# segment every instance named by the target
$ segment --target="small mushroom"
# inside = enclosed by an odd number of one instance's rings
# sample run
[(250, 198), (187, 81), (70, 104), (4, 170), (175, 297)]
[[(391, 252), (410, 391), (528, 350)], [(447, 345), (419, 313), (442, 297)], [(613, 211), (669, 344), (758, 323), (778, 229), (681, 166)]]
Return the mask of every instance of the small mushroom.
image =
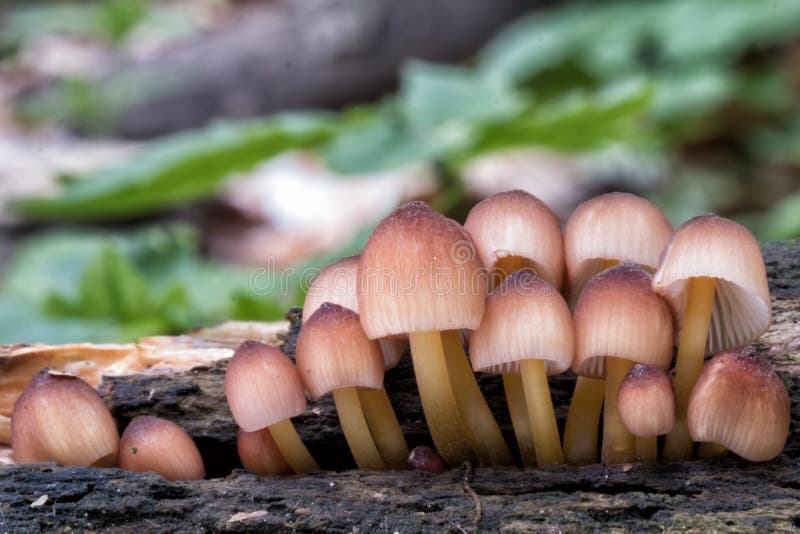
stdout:
[[(578, 206), (570, 217), (565, 227), (564, 238), (568, 301), (574, 305), (588, 280), (597, 273), (623, 262), (637, 263), (651, 273), (657, 269), (661, 253), (672, 235), (672, 226), (658, 207), (643, 198), (627, 193), (610, 193), (590, 199)], [(598, 424), (604, 398), (605, 387), (601, 376), (596, 378), (578, 375), (564, 430), (564, 453), (566, 461), (571, 464), (583, 464), (595, 462), (597, 458)]]
[(282, 454), (295, 473), (304, 473), (320, 469), (318, 465), (306, 448), (292, 423), (290, 418), (305, 412), (307, 405), (304, 387), (298, 372), (291, 360), (277, 348), (254, 341), (244, 341), (229, 361), (225, 379), (225, 391), (228, 404), (234, 418), (241, 429), (250, 432), (268, 427), (271, 434)]
[[(574, 353), (574, 337), (572, 319), (566, 302), (553, 286), (525, 270), (519, 270), (509, 276), (489, 297), (481, 325), (472, 333), (470, 344), (472, 365), (476, 370), (504, 374), (520, 374), (523, 387), (523, 410), (529, 420), (536, 460), (539, 465), (559, 464), (564, 461), (548, 383), (547, 376), (561, 373), (570, 368)], [(512, 396), (508, 399), (510, 412), (519, 409), (511, 404), (518, 396)], [(525, 451), (527, 444), (520, 442), (520, 450)], [(531, 463), (531, 457), (523, 457), (524, 462)]]
[(758, 242), (746, 228), (729, 220), (710, 214), (693, 218), (679, 227), (665, 251), (659, 269), (653, 277), (653, 289), (668, 301), (679, 329), (678, 351), (675, 366), (675, 381), (676, 419), (674, 428), (665, 441), (664, 458), (670, 460), (686, 460), (692, 457), (693, 445), (687, 426), (686, 415), (689, 396), (701, 370), (706, 352), (714, 353), (744, 346), (767, 330), (771, 322), (771, 306), (764, 262)]
[(473, 450), (482, 464), (511, 464), (513, 460), (497, 424), (478, 386), (460, 341), (459, 329), (475, 329), (480, 323), (487, 291), (486, 273), (476, 256), (475, 246), (467, 232), (455, 222), (437, 213), (424, 203), (418, 201), (405, 204), (381, 221), (370, 237), (360, 257), (358, 288), (359, 312), (365, 332), (372, 339), (408, 333), (413, 364), (424, 412), (436, 449), (451, 466), (469, 459)]
[(12, 444), (14, 460), (19, 463), (28, 463), (54, 461), (62, 465), (112, 467), (117, 464), (119, 436), (115, 420), (95, 389), (75, 376), (51, 372), (46, 368), (37, 373), (15, 403), (12, 415)]
[(245, 468), (259, 475), (269, 475), (274, 476), (292, 474), (293, 470), (281, 453), (268, 428), (251, 432), (247, 432), (240, 429), (237, 436), (237, 449), (240, 460)]
[(790, 421), (790, 400), (784, 384), (766, 360), (758, 355), (754, 349), (747, 348), (715, 355), (703, 368), (689, 399), (687, 417), (689, 433), (694, 441), (715, 443), (723, 446), (745, 459), (752, 461), (767, 461), (779, 455), (783, 449), (788, 437)]
[(162, 418), (151, 416), (138, 416), (131, 420), (122, 435), (119, 446), (119, 468), (132, 471), (155, 472), (170, 481), (185, 480), (201, 480), (206, 476), (202, 458), (195, 444), (189, 435), (175, 423)]
[(606, 378), (602, 461), (607, 464), (623, 463), (635, 460), (634, 439), (621, 422), (617, 407), (617, 396), (620, 385), (635, 363), (642, 363), (664, 369), (668, 367), (672, 358), (673, 337), (672, 318), (665, 302), (652, 291), (650, 274), (638, 265), (627, 263), (609, 269), (594, 276), (585, 287), (576, 306), (573, 318), (576, 340), (576, 353), (572, 368), (577, 374)]
[(367, 338), (356, 313), (339, 305), (326, 302), (317, 309), (303, 326), (297, 340), (296, 359), (301, 378), (312, 397), (316, 399), (332, 392), (344, 435), (359, 468), (376, 470), (385, 469), (386, 465), (381, 457), (367, 423), (358, 393), (358, 388), (383, 389), (384, 364), (378, 343)]
[(636, 455), (637, 461), (650, 462), (657, 462), (657, 436), (669, 433), (674, 425), (674, 396), (670, 379), (663, 369), (637, 363), (628, 374), (620, 385), (617, 397), (617, 404), (620, 418), (629, 432), (635, 436)]

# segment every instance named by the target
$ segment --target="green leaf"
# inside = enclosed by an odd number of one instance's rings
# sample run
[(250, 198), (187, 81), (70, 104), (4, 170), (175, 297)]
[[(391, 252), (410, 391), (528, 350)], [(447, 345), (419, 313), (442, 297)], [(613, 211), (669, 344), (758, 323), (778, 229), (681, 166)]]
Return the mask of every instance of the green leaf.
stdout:
[(800, 193), (795, 193), (777, 203), (765, 212), (744, 215), (737, 218), (739, 222), (748, 227), (759, 241), (794, 239), (800, 238)]
[(11, 205), (20, 215), (39, 220), (119, 220), (147, 214), (212, 196), (231, 173), (249, 170), (257, 164), (287, 149), (313, 146), (329, 138), (334, 133), (329, 116), (322, 114), (292, 114), (267, 119), (237, 123), (229, 122), (216, 124), (204, 129), (176, 135), (152, 142), (131, 160), (112, 168), (101, 170), (90, 176), (66, 185), (58, 197), (27, 199)]

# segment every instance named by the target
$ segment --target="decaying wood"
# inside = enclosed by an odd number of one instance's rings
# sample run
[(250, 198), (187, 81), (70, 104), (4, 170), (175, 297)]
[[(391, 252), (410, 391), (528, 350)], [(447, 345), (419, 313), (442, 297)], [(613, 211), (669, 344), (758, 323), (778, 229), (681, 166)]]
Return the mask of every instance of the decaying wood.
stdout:
[[(0, 528), (16, 532), (60, 528), (140, 530), (282, 530), (347, 532), (484, 531), (523, 532), (618, 528), (631, 531), (684, 530), (703, 532), (735, 529), (741, 531), (785, 531), (800, 528), (800, 260), (800, 243), (771, 243), (764, 247), (775, 313), (773, 328), (754, 344), (771, 361), (789, 389), (792, 400), (792, 426), (786, 449), (776, 460), (756, 465), (732, 457), (718, 463), (696, 462), (651, 465), (556, 467), (529, 470), (459, 467), (440, 475), (415, 472), (367, 472), (342, 469), (351, 466), (330, 400), (312, 404), (309, 413), (295, 421), (299, 431), (324, 466), (340, 469), (307, 476), (261, 478), (237, 469), (227, 476), (198, 482), (170, 483), (155, 475), (108, 470), (46, 466), (14, 466), (0, 468)], [(198, 440), (211, 475), (224, 473), (236, 460), (232, 448), (235, 430), (222, 394), (223, 362), (177, 374), (113, 377), (102, 384), (109, 406), (122, 422), (141, 413), (157, 413), (179, 422)], [(428, 442), (410, 367), (405, 364), (387, 374), (387, 387), (411, 444)], [(481, 385), (504, 430), (512, 437), (498, 380), (482, 377)], [(551, 381), (558, 419), (562, 426), (573, 381), (567, 377)], [(290, 354), (295, 333), (288, 334), (284, 349)]]

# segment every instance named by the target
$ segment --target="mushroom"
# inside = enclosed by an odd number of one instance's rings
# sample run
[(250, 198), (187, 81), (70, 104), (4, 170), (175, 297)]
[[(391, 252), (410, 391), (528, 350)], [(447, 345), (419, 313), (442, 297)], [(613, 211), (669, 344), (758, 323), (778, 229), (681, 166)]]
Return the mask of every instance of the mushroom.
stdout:
[(697, 381), (689, 399), (687, 417), (691, 438), (696, 441), (718, 443), (749, 461), (766, 461), (778, 456), (784, 447), (789, 433), (790, 417), (790, 400), (784, 384), (765, 359), (759, 356), (753, 348), (747, 348), (718, 354), (706, 364)]
[[(372, 433), (381, 456), (388, 465), (396, 469), (404, 469), (409, 451), (404, 437), (385, 389), (382, 387), (378, 389), (357, 389), (367, 423)], [(359, 256), (351, 256), (339, 260), (324, 268), (314, 280), (308, 290), (303, 307), (303, 319), (305, 323), (325, 301), (337, 304), (358, 313), (357, 284)], [(408, 343), (407, 337), (382, 338), (378, 340), (381, 350), (386, 370), (394, 368), (400, 360)]]
[(670, 460), (684, 460), (692, 457), (693, 443), (687, 427), (686, 414), (689, 396), (700, 372), (706, 352), (715, 353), (744, 346), (767, 330), (771, 322), (771, 306), (764, 262), (758, 243), (746, 228), (734, 222), (711, 214), (693, 218), (679, 227), (665, 251), (659, 268), (653, 278), (653, 289), (668, 301), (679, 329), (678, 350), (675, 367), (676, 422), (673, 431), (667, 435), (663, 458)]
[(384, 364), (378, 343), (367, 338), (361, 327), (358, 314), (339, 305), (326, 302), (317, 309), (303, 326), (297, 340), (296, 355), (297, 367), (306, 388), (315, 400), (332, 392), (344, 435), (359, 468), (379, 470), (386, 467), (370, 431), (358, 394), (358, 388), (379, 389), (383, 387)]
[(295, 473), (303, 473), (319, 470), (319, 466), (308, 451), (293, 426), (290, 418), (305, 412), (307, 406), (304, 387), (298, 372), (291, 360), (277, 348), (254, 341), (244, 341), (229, 361), (225, 379), (225, 391), (228, 404), (234, 418), (241, 429), (250, 432), (268, 427), (271, 434), (282, 454)]
[(243, 466), (247, 469), (259, 475), (286, 475), (294, 472), (281, 453), (268, 428), (264, 428), (253, 432), (247, 432), (240, 429), (237, 436), (237, 451)]
[[(658, 207), (643, 198), (627, 193), (609, 193), (589, 200), (578, 206), (568, 220), (564, 233), (565, 258), (567, 271), (567, 292), (570, 304), (574, 306), (587, 281), (593, 276), (603, 270), (623, 262), (637, 263), (651, 273), (657, 269), (661, 253), (672, 235), (672, 226)], [(578, 375), (564, 430), (564, 455), (569, 464), (583, 464), (595, 462), (597, 458), (598, 424), (604, 397), (605, 387), (601, 376), (595, 378)]]
[(123, 433), (119, 445), (119, 468), (132, 471), (155, 472), (170, 481), (185, 480), (201, 480), (206, 476), (202, 458), (195, 444), (189, 435), (175, 423), (162, 418), (151, 416), (139, 416), (132, 419)]
[(14, 460), (19, 463), (54, 461), (62, 465), (112, 467), (117, 464), (119, 437), (115, 420), (95, 389), (75, 376), (51, 372), (44, 367), (33, 379), (16, 401), (12, 414), (12, 444)]
[[(475, 205), (469, 213), (464, 226), (474, 240), (478, 255), (485, 268), (491, 273), (489, 281), (490, 290), (499, 285), (508, 275), (520, 269), (528, 269), (560, 290), (564, 275), (564, 258), (562, 233), (558, 219), (548, 206), (535, 196), (519, 189), (494, 194)], [(503, 373), (503, 382), (510, 414), (522, 458), (525, 464), (535, 465), (536, 457), (521, 376), (518, 372)], [(559, 453), (558, 460), (564, 461)]]
[(673, 337), (672, 318), (667, 304), (651, 290), (651, 275), (638, 265), (626, 263), (611, 268), (594, 276), (585, 287), (577, 303), (573, 317), (576, 341), (576, 353), (572, 368), (577, 374), (596, 377), (605, 376), (605, 394), (602, 462), (608, 464), (629, 462), (635, 459), (634, 439), (621, 422), (617, 407), (618, 387), (636, 362), (665, 369), (669, 366), (672, 357)]
[(674, 425), (674, 397), (671, 382), (665, 370), (637, 363), (628, 374), (620, 385), (617, 397), (617, 403), (620, 419), (628, 431), (635, 436), (636, 460), (646, 462), (657, 462), (657, 436), (669, 433)]
[(486, 296), (486, 274), (475, 254), (475, 246), (467, 232), (455, 222), (437, 213), (424, 203), (416, 201), (402, 206), (381, 221), (370, 237), (360, 257), (358, 298), (361, 323), (371, 340), (408, 332), (414, 369), (425, 416), (436, 448), (449, 465), (455, 465), (469, 458), (473, 449), (482, 464), (511, 464), (513, 460), (497, 424), (483, 397), (460, 342), (459, 329), (475, 329), (480, 323)]
[[(519, 270), (510, 275), (488, 298), (482, 322), (472, 334), (470, 344), (470, 356), (474, 368), (479, 371), (521, 375), (524, 393), (521, 397), (526, 404), (522, 409), (528, 418), (538, 465), (563, 464), (563, 456), (547, 378), (548, 374), (559, 374), (570, 368), (574, 352), (574, 337), (572, 319), (566, 302), (554, 287), (526, 270)], [(520, 451), (530, 447), (520, 442)], [(509, 399), (509, 411), (516, 410)], [(531, 463), (531, 458), (522, 458), (527, 463)]]

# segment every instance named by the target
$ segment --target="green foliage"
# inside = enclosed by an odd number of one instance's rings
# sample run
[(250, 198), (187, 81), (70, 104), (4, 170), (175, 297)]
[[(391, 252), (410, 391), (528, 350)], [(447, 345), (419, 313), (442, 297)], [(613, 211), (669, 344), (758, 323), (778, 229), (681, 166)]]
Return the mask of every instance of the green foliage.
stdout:
[(196, 235), (187, 228), (177, 227), (169, 230), (154, 228), (123, 236), (96, 232), (55, 232), (32, 238), (20, 247), (9, 268), (0, 292), (0, 342), (48, 342), (133, 340), (144, 335), (182, 332), (198, 326), (213, 324), (229, 318), (257, 320), (273, 320), (281, 318), (287, 307), (298, 302), (295, 293), (284, 295), (258, 295), (250, 287), (251, 272), (242, 268), (221, 265), (201, 260), (197, 253)]
[(67, 182), (59, 197), (23, 200), (12, 206), (21, 214), (31, 219), (48, 220), (54, 219), (105, 220), (124, 219), (176, 206), (213, 195), (230, 174), (249, 170), (260, 162), (288, 149), (315, 145), (331, 135), (332, 127), (327, 116), (319, 114), (295, 114), (241, 123), (219, 123), (204, 129), (176, 135), (152, 143), (130, 160), (119, 166), (104, 169), (85, 179)]

